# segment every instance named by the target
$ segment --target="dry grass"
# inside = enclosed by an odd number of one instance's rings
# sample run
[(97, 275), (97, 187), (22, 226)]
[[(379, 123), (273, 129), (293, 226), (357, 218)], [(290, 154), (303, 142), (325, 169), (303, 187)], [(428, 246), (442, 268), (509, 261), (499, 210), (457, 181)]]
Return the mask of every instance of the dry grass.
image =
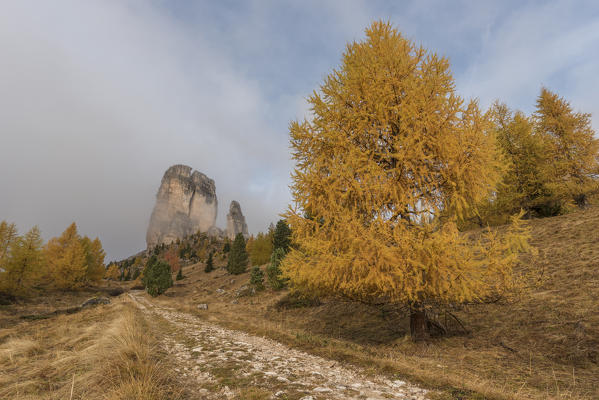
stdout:
[[(515, 302), (472, 306), (458, 312), (471, 334), (438, 339), (426, 344), (414, 344), (409, 340), (407, 318), (385, 318), (379, 308), (333, 299), (324, 299), (321, 306), (278, 311), (273, 306), (285, 293), (265, 292), (253, 297), (235, 299), (234, 291), (249, 281), (249, 274), (233, 277), (220, 270), (205, 275), (202, 264), (185, 270), (187, 277), (158, 302), (193, 312), (200, 316), (230, 327), (268, 336), (300, 348), (335, 359), (356, 363), (374, 371), (396, 374), (440, 391), (439, 398), (490, 399), (598, 399), (599, 393), (599, 207), (555, 218), (530, 221), (534, 237), (533, 244), (540, 250), (537, 257), (522, 257), (521, 271), (539, 273), (540, 283)], [(197, 303), (209, 303), (209, 311), (197, 311)], [(215, 292), (220, 286), (227, 291), (221, 296)]]
[(4, 329), (0, 335), (0, 398), (21, 399), (128, 399), (149, 400), (170, 399), (179, 397), (173, 377), (167, 373), (171, 370), (158, 349), (150, 324), (141, 317), (132, 304), (121, 298), (113, 299), (113, 304), (85, 310), (77, 314), (61, 315), (48, 319), (21, 323), (11, 329)]

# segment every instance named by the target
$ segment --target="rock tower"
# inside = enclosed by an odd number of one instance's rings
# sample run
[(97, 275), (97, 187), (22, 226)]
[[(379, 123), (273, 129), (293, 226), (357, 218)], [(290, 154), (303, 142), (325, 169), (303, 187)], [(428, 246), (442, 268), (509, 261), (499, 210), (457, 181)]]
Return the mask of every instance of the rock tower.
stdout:
[(218, 206), (214, 181), (202, 173), (194, 170), (190, 167), (185, 165), (175, 165), (168, 168), (163, 177), (156, 198), (156, 203), (151, 216), (146, 238), (148, 249), (163, 243), (167, 244), (185, 236), (198, 232), (214, 231)]
[(226, 234), (229, 239), (233, 240), (238, 233), (242, 233), (246, 239), (249, 237), (248, 230), (244, 215), (242, 213), (240, 205), (236, 200), (231, 202), (227, 216), (227, 225)]

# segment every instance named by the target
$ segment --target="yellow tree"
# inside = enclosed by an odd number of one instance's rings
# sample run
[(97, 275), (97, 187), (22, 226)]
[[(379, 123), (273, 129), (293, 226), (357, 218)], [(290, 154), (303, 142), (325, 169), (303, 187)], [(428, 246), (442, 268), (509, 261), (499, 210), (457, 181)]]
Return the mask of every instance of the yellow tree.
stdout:
[(117, 264), (113, 264), (109, 265), (105, 273), (105, 279), (114, 280), (118, 280), (120, 276), (120, 270)]
[(86, 276), (86, 282), (97, 282), (102, 279), (105, 273), (105, 264), (104, 266), (105, 253), (98, 237), (93, 240), (85, 236), (81, 239), (81, 243), (85, 252)]
[(9, 250), (12, 244), (18, 237), (17, 232), (16, 226), (12, 223), (10, 224), (5, 221), (1, 221), (0, 224), (0, 268), (3, 268), (8, 257)]
[(587, 201), (588, 195), (599, 192), (599, 140), (595, 139), (591, 123), (591, 114), (574, 112), (570, 104), (563, 98), (543, 87), (537, 100), (536, 109), (534, 116), (537, 134), (543, 137), (550, 147), (549, 162), (546, 167), (546, 174), (551, 178), (549, 184), (556, 197), (563, 202), (572, 201), (580, 206), (584, 206)]
[(366, 40), (349, 44), (343, 56), (341, 67), (331, 73), (309, 99), (313, 119), (290, 123), (291, 146), (296, 166), (293, 176), (292, 191), (294, 203), (286, 215), (295, 245), (283, 261), (282, 268), (295, 289), (320, 294), (340, 294), (358, 300), (410, 305), (412, 338), (418, 340), (428, 336), (426, 308), (432, 305), (476, 301), (501, 291), (509, 284), (517, 248), (523, 244), (519, 227), (506, 241), (489, 234), (479, 245), (473, 245), (459, 234), (455, 222), (493, 191), (503, 169), (488, 119), (473, 101), (466, 103), (456, 94), (448, 61), (413, 44), (387, 23), (375, 22), (366, 31)]
[(548, 186), (548, 177), (545, 166), (549, 157), (549, 147), (540, 135), (535, 134), (534, 122), (521, 112), (513, 112), (504, 104), (495, 103), (489, 112), (498, 144), (508, 164), (501, 182), (497, 187), (496, 195), (485, 201), (481, 211), (483, 215), (481, 222), (497, 224), (509, 222), (509, 216), (517, 213), (522, 209), (530, 216), (540, 216), (551, 212), (553, 200), (551, 192)]
[(263, 265), (268, 263), (273, 249), (272, 241), (270, 235), (262, 233), (258, 233), (253, 242), (251, 246), (246, 245), (250, 258), (251, 264), (257, 266)]
[(10, 247), (10, 255), (5, 265), (2, 284), (3, 290), (15, 295), (30, 295), (33, 287), (39, 284), (44, 264), (42, 248), (43, 242), (39, 229), (34, 227), (22, 237), (18, 237), (12, 243)]
[(87, 264), (86, 263), (86, 253), (77, 230), (76, 224), (72, 223), (62, 234), (60, 237), (50, 239), (45, 248), (45, 255), (48, 266), (49, 274), (53, 284), (56, 288), (63, 289), (73, 289), (81, 287), (86, 283)]

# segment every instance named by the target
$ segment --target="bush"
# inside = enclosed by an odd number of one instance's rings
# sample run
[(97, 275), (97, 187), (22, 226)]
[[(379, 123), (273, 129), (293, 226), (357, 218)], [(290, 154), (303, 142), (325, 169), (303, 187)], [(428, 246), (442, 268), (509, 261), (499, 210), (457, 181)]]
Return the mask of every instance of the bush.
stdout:
[(173, 285), (171, 273), (171, 269), (168, 263), (159, 259), (153, 255), (148, 261), (144, 272), (144, 276), (142, 282), (148, 294), (155, 297), (165, 292), (170, 287)]
[(182, 280), (184, 277), (182, 273), (182, 266), (181, 266), (178, 271), (177, 275), (176, 276), (176, 280), (179, 281), (177, 280)]
[(264, 288), (264, 274), (260, 267), (256, 266), (252, 269), (250, 279), (250, 284), (254, 286), (255, 287), (257, 291), (265, 289)]
[(275, 290), (279, 290), (285, 287), (287, 281), (281, 277), (282, 272), (280, 268), (280, 264), (285, 256), (286, 254), (283, 248), (276, 248), (273, 252), (271, 256), (270, 264), (267, 266), (266, 271), (268, 282), (271, 288)]
[(230, 251), (227, 265), (227, 269), (229, 273), (234, 274), (240, 274), (246, 272), (248, 264), (248, 254), (246, 250), (246, 244), (243, 236), (240, 232), (236, 237), (234, 241)]

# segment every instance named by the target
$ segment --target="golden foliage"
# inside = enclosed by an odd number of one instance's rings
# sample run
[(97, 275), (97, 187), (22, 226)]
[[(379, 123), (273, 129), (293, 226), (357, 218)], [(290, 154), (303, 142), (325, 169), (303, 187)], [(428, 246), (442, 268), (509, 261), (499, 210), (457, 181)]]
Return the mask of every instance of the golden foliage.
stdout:
[(93, 241), (86, 236), (84, 236), (81, 240), (86, 256), (86, 277), (88, 282), (97, 282), (103, 278), (105, 271), (105, 267), (104, 263), (105, 253), (99, 238), (95, 238)]
[(22, 237), (16, 236), (11, 242), (7, 254), (6, 261), (2, 264), (4, 271), (0, 275), (0, 289), (14, 295), (25, 295), (29, 294), (33, 287), (40, 283), (44, 265), (44, 261), (42, 249), (43, 242), (38, 227), (34, 227)]
[(548, 184), (556, 197), (564, 202), (572, 201), (579, 205), (585, 205), (588, 194), (595, 193), (599, 190), (599, 141), (594, 136), (595, 132), (592, 128), (590, 114), (575, 112), (566, 100), (544, 88), (538, 98), (534, 117), (538, 134), (547, 143), (550, 163), (546, 166), (547, 170)]
[(86, 282), (86, 252), (82, 243), (75, 223), (72, 223), (63, 233), (60, 237), (50, 239), (45, 248), (46, 259), (48, 264), (48, 271), (54, 286), (60, 289), (72, 289), (82, 287)]
[[(329, 75), (320, 89), (309, 98), (313, 114), (312, 120), (290, 123), (291, 145), (296, 166), (293, 176), (292, 194), (296, 205), (285, 214), (293, 232), (293, 240), (298, 246), (285, 259), (282, 267), (295, 287), (317, 292), (336, 293), (365, 300), (379, 299), (420, 304), (428, 302), (464, 302), (478, 300), (509, 287), (515, 249), (511, 241), (500, 240), (491, 234), (474, 247), (459, 235), (455, 222), (470, 213), (474, 206), (490, 196), (505, 169), (488, 117), (480, 111), (475, 100), (466, 104), (455, 92), (448, 60), (414, 45), (387, 23), (375, 22), (366, 31), (366, 41), (350, 43), (343, 56), (342, 67)], [(510, 237), (523, 238), (517, 223)]]
[(251, 265), (260, 266), (268, 263), (273, 249), (272, 240), (269, 234), (259, 233), (254, 239), (253, 235), (248, 241), (246, 245), (246, 248), (249, 254)]
[(120, 272), (119, 268), (117, 264), (111, 264), (106, 271), (105, 276), (103, 276), (107, 279), (112, 280), (118, 280), (120, 276)]

